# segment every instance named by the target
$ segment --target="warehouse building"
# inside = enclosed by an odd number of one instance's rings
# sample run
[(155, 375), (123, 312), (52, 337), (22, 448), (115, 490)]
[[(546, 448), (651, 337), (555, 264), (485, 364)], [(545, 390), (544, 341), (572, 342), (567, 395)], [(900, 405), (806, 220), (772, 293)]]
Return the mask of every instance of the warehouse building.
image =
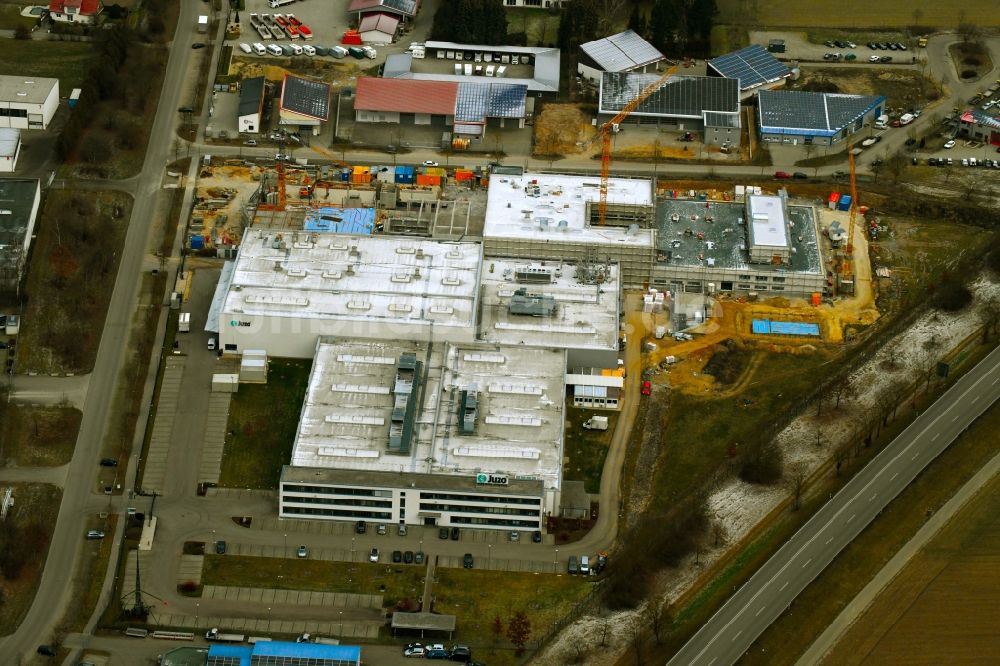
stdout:
[(13, 173), (16, 169), (17, 161), (21, 151), (20, 130), (8, 128), (0, 128), (0, 173)]
[(330, 107), (330, 85), (324, 82), (285, 73), (279, 105), (280, 124), (285, 127), (298, 128), (297, 131), (319, 135), (322, 123), (329, 119)]
[(558, 261), (538, 261), (488, 257), (484, 259), (478, 340), (496, 344), (535, 347), (555, 347), (567, 349), (569, 366), (616, 367), (618, 355), (618, 336), (621, 314), (621, 287), (618, 266), (614, 264), (580, 262), (577, 266)]
[(560, 68), (560, 51), (556, 48), (540, 47), (475, 45), (427, 40), (424, 47), (425, 58), (415, 58), (409, 53), (388, 55), (383, 69), (382, 77), (435, 81), (465, 81), (483, 78), (501, 78), (508, 83), (526, 86), (528, 97), (553, 97), (559, 94)]
[(357, 122), (428, 125), (449, 129), (457, 135), (480, 138), (484, 136), (488, 126), (523, 128), (525, 123), (525, 104), (527, 87), (522, 84), (485, 79), (457, 81), (439, 81), (363, 77), (358, 78), (354, 105)]
[(882, 114), (886, 101), (883, 96), (824, 93), (801, 91), (776, 91), (762, 90), (758, 95), (758, 127), (762, 141), (795, 145), (812, 145), (831, 146), (844, 140), (871, 124)]
[(314, 354), (317, 338), (322, 335), (411, 340), (470, 342), (474, 339), (482, 245), (471, 242), (445, 242), (408, 238), (369, 237), (355, 238), (327, 234), (250, 229), (241, 242), (234, 269), (216, 291), (220, 348), (227, 353), (240, 353), (246, 349), (264, 349), (269, 356), (307, 358)]
[(738, 80), (742, 97), (747, 98), (762, 90), (767, 90), (783, 86), (793, 73), (785, 64), (779, 61), (761, 45), (754, 44), (736, 51), (707, 61), (707, 72), (709, 76), (716, 76)]
[(557, 510), (561, 480), (565, 352), (561, 350), (458, 343), (358, 341), (322, 338), (318, 343), (290, 463), (281, 472), (278, 515), (287, 518), (307, 518), (415, 525), (462, 526), (498, 529), (540, 530), (545, 513)]
[(15, 291), (24, 272), (40, 203), (40, 182), (36, 179), (0, 178), (0, 290)]
[(0, 128), (29, 129), (46, 129), (51, 122), (59, 105), (59, 80), (54, 78), (30, 77), (15, 75), (0, 75)]
[(578, 176), (532, 173), (519, 175), (497, 175), (490, 179), (483, 236), (485, 255), (492, 256), (572, 262), (618, 264), (623, 287), (638, 287), (648, 281), (655, 251), (653, 226), (655, 219), (652, 181), (645, 179), (609, 178), (606, 223), (602, 227), (599, 222), (600, 178), (596, 176)]
[[(658, 234), (656, 263), (652, 272), (652, 284), (656, 287), (667, 287), (676, 293), (725, 293), (758, 294), (765, 292), (780, 292), (772, 295), (801, 296), (826, 292), (828, 288), (818, 237), (816, 212), (812, 206), (790, 205), (783, 196), (769, 196), (749, 193), (744, 200), (731, 203), (670, 199), (662, 199), (658, 210)], [(737, 187), (737, 198), (742, 198), (743, 188)]]
[(632, 30), (630, 29), (623, 32), (580, 45), (580, 52), (578, 60), (578, 73), (596, 85), (600, 83), (603, 73), (650, 72), (658, 70), (657, 65), (666, 58), (658, 50)]
[[(738, 146), (741, 142), (740, 101), (739, 81), (733, 79), (692, 76), (676, 76), (667, 80), (624, 119), (624, 124), (655, 125), (663, 129), (702, 132), (705, 144)], [(599, 101), (600, 123), (609, 121), (644, 90), (659, 79), (659, 75), (628, 72), (606, 72), (601, 78)]]
[(238, 113), (238, 132), (243, 133), (259, 133), (262, 128), (262, 117), (265, 92), (265, 80), (263, 76), (243, 80), (240, 85)]

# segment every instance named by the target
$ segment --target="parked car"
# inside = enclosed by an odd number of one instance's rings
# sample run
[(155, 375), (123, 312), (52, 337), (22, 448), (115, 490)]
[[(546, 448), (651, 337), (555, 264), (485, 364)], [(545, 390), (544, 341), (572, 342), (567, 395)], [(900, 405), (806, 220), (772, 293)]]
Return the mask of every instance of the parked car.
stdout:
[(382, 535), (386, 535), (388, 530), (387, 529), (387, 525), (383, 523), (379, 523), (377, 527), (377, 534)]
[(257, 144), (256, 140), (252, 139), (247, 139), (249, 140), (244, 141), (243, 145), (252, 147), (257, 146)]
[(509, 540), (512, 542), (519, 542), (520, 534), (518, 531), (511, 531), (509, 534)]
[(355, 529), (356, 534), (366, 534), (366, 523), (363, 519), (356, 522)]
[(881, 63), (891, 63), (893, 60), (892, 56), (883, 56), (879, 59)]
[(414, 563), (419, 565), (424, 563), (425, 556), (423, 551), (417, 551), (414, 555)]
[(796, 179), (808, 179), (808, 175), (805, 172), (797, 171), (793, 173), (793, 178)]
[(954, 147), (956, 145), (956, 141), (954, 140), (950, 140), (945, 143), (943, 147), (946, 149), (950, 149)]
[(378, 563), (380, 556), (379, 550), (377, 547), (373, 547), (370, 552), (369, 557), (369, 561), (373, 563)]
[(192, 49), (196, 49), (194, 50), (205, 48), (206, 44), (198, 42), (192, 44)]
[(55, 648), (49, 645), (39, 645), (37, 649), (37, 653), (44, 656), (52, 657), (56, 656), (57, 653)]
[(405, 537), (407, 534), (407, 528), (405, 524), (400, 524), (398, 527), (398, 536)]
[(876, 55), (872, 55), (869, 57), (869, 61), (873, 63), (878, 63), (880, 60), (880, 56)]
[(178, 107), (178, 112), (181, 113), (191, 113), (193, 112), (193, 108), (189, 106)]
[(297, 550), (297, 558), (306, 558), (308, 554), (307, 547), (304, 545), (300, 545)]
[(463, 557), (463, 567), (467, 569), (472, 569), (474, 565), (473, 557), (471, 553), (466, 553)]
[(643, 396), (647, 396), (651, 395), (651, 382), (647, 380), (643, 382), (641, 388), (641, 393)]
[(532, 541), (535, 543), (541, 543), (542, 541), (542, 532), (540, 531), (534, 531), (532, 534)]
[(439, 163), (435, 161), (431, 160), (427, 160), (422, 163), (424, 167), (425, 166), (430, 167), (435, 167), (439, 166)]
[(391, 559), (393, 563), (402, 563), (402, 552), (399, 550), (394, 550), (392, 553)]
[(462, 645), (456, 645), (451, 648), (450, 655), (450, 659), (453, 661), (458, 661), (466, 663), (471, 659), (471, 650), (468, 646)]
[(456, 526), (451, 528), (450, 535), (451, 540), (459, 540), (460, 536), (460, 528)]
[(430, 659), (449, 659), (449, 653), (443, 645), (437, 644), (426, 646), (425, 658)]
[(774, 175), (774, 178), (779, 179), (790, 179), (792, 175), (787, 172), (783, 171), (776, 171)]
[(403, 562), (407, 564), (413, 563), (414, 557), (414, 553), (411, 551), (405, 551), (403, 554)]
[(446, 527), (441, 527), (439, 530), (439, 539), (443, 540), (447, 540), (449, 537), (449, 529)]
[(100, 466), (107, 467), (115, 467), (118, 465), (118, 461), (113, 458), (102, 458), (100, 461)]
[(99, 540), (104, 538), (105, 534), (103, 531), (97, 530), (89, 530), (86, 535), (86, 540)]
[(424, 647), (419, 645), (415, 645), (414, 647), (409, 647), (404, 649), (403, 654), (404, 657), (409, 657), (422, 658), (426, 656), (426, 651)]
[(227, 545), (224, 540), (220, 540), (215, 542), (215, 552), (220, 555), (225, 554), (227, 549)]

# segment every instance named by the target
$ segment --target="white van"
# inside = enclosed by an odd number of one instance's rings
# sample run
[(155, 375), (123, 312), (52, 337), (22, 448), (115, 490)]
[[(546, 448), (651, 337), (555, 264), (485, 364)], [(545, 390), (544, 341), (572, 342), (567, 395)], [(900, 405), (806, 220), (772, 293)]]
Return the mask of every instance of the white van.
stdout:
[(579, 571), (581, 575), (590, 575), (589, 557), (585, 555), (580, 557)]
[(240, 50), (244, 52), (245, 53), (249, 54), (253, 51), (252, 50), (250, 45), (246, 43), (240, 43), (239, 46)]
[(269, 44), (266, 48), (267, 52), (275, 56), (279, 56), (283, 55), (282, 49), (279, 45), (275, 44)]
[(363, 49), (366, 55), (369, 59), (376, 59), (377, 55), (377, 52), (375, 48), (368, 46), (362, 46)]
[(257, 43), (253, 44), (253, 50), (256, 55), (262, 56), (267, 54), (267, 49), (263, 43)]
[(900, 116), (900, 125), (906, 125), (912, 122), (915, 118), (914, 114), (907, 113)]
[(290, 46), (294, 55), (302, 55), (303, 53), (303, 47), (297, 44), (292, 43), (294, 44), (290, 44)]
[(347, 56), (349, 52), (347, 49), (341, 46), (335, 46), (331, 47), (328, 54), (336, 58), (341, 59)]
[(877, 129), (883, 129), (887, 128), (889, 120), (889, 115), (883, 114), (878, 117), (875, 121), (874, 126)]
[(305, 55), (312, 56), (316, 56), (316, 50), (313, 46), (309, 45), (305, 45), (301, 47)]

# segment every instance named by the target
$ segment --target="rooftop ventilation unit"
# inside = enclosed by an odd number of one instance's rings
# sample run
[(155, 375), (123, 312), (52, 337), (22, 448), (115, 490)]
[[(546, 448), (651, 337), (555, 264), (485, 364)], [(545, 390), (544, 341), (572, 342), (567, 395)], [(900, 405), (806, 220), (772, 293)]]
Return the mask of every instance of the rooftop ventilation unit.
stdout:
[(539, 317), (550, 317), (554, 315), (556, 311), (556, 302), (553, 296), (541, 294), (530, 293), (524, 288), (519, 288), (514, 293), (511, 298), (509, 309), (511, 315), (523, 315)]
[(460, 411), (461, 422), (460, 425), (460, 434), (474, 434), (478, 410), (478, 391), (472, 390), (461, 390)]
[(548, 267), (540, 265), (529, 265), (527, 266), (520, 266), (515, 268), (515, 280), (519, 283), (542, 284), (551, 284), (553, 280), (553, 271)]

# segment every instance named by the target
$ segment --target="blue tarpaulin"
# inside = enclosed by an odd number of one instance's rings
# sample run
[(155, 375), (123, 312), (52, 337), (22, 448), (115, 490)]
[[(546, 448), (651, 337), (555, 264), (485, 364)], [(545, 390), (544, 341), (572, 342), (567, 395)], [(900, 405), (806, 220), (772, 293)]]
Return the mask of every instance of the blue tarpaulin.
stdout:
[(375, 225), (375, 208), (320, 208), (306, 215), (304, 222), (304, 230), (310, 232), (319, 232), (354, 235), (371, 235)]
[(788, 322), (754, 319), (752, 322), (752, 332), (756, 334), (767, 334), (818, 337), (820, 333), (819, 325), (814, 323), (800, 322)]

